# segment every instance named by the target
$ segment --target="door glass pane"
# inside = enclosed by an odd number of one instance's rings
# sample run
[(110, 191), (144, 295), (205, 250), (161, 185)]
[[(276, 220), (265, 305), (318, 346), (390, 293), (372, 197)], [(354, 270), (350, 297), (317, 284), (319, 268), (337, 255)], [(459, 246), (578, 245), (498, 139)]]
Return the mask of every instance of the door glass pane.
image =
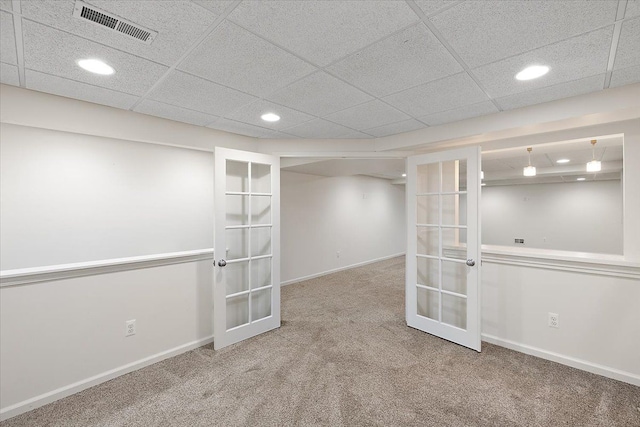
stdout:
[(271, 285), (271, 270), (272, 258), (262, 258), (264, 259), (252, 260), (251, 263), (251, 288), (254, 289), (262, 287)]
[(248, 258), (248, 243), (249, 229), (229, 229), (225, 230), (226, 236), (226, 261), (231, 260), (244, 258)]
[(435, 195), (433, 196), (417, 196), (416, 204), (417, 208), (417, 224), (439, 224), (439, 196)]
[(226, 226), (247, 225), (248, 223), (249, 196), (243, 195), (226, 195)]
[(252, 257), (271, 254), (271, 227), (262, 227), (258, 228), (251, 228), (251, 255)]
[(467, 324), (466, 309), (467, 303), (466, 299), (442, 293), (442, 322), (463, 329), (467, 329)]
[(456, 160), (444, 162), (442, 164), (442, 192), (466, 191), (466, 174), (467, 166), (466, 159), (461, 160)]
[(439, 238), (438, 227), (417, 227), (417, 254), (426, 255), (439, 256)]
[(271, 288), (251, 292), (251, 320), (254, 321), (267, 317), (271, 315)]
[(226, 192), (249, 192), (248, 183), (248, 163), (246, 163), (230, 160), (226, 160)]
[(455, 228), (450, 228), (442, 227), (442, 235), (443, 251), (442, 256), (446, 258), (459, 259), (466, 259), (467, 251), (466, 244), (461, 241), (461, 236), (463, 229)]
[(467, 293), (467, 268), (466, 264), (442, 260), (442, 289), (466, 295)]
[(262, 164), (256, 163), (251, 163), (251, 193), (271, 193), (271, 165)]
[(438, 292), (429, 290), (423, 288), (417, 287), (417, 314), (421, 316), (427, 317), (432, 319), (438, 321), (439, 317), (438, 311), (439, 301), (439, 297)]
[(251, 196), (251, 205), (252, 215), (251, 220), (253, 225), (266, 224), (271, 224), (271, 196)]
[(226, 282), (226, 295), (229, 295), (248, 290), (249, 286), (248, 274), (249, 266), (249, 261), (241, 261), (243, 262), (231, 263), (224, 267), (224, 271)]
[(241, 325), (249, 323), (249, 294), (228, 298), (227, 297), (226, 306), (226, 324), (227, 330)]
[(427, 164), (418, 165), (416, 177), (417, 181), (417, 193), (438, 193), (440, 184), (439, 169), (439, 163), (431, 163)]
[(421, 285), (432, 287), (438, 289), (439, 287), (439, 261), (436, 259), (423, 258), (419, 257), (417, 259), (417, 283)]
[(454, 195), (441, 195), (442, 205), (442, 225), (466, 225), (466, 215), (461, 215), (461, 205), (463, 204), (466, 209), (466, 194), (458, 194)]

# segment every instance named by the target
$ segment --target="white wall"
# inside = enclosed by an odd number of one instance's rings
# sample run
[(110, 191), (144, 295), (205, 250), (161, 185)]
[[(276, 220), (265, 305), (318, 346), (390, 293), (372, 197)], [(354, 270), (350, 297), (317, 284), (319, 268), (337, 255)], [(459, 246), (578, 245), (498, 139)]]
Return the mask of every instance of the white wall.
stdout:
[[(640, 299), (640, 281), (636, 279), (524, 266), (507, 265), (484, 262), (482, 286), (482, 327), (483, 339), (524, 352), (625, 381), (640, 385), (640, 311), (637, 306)], [(559, 314), (559, 329), (548, 327), (548, 312)]]
[[(0, 127), (0, 246), (2, 271), (7, 270), (206, 249), (213, 247), (213, 154), (209, 152), (78, 133), (2, 123)], [(86, 276), (1, 287), (0, 292), (0, 418), (15, 414), (161, 359), (210, 342), (213, 334), (212, 303), (213, 270), (210, 259), (167, 265), (161, 262), (139, 269), (120, 271), (115, 267)], [(125, 338), (125, 321), (136, 318), (137, 334)]]
[(281, 276), (283, 282), (289, 282), (306, 277), (360, 263), (405, 252), (405, 188), (401, 185), (393, 185), (387, 180), (363, 176), (329, 177), (310, 175), (283, 171), (281, 175), (281, 239), (282, 261)]
[[(4, 413), (16, 404), (20, 412), (90, 386), (144, 365), (147, 358), (151, 362), (211, 341), (212, 333), (212, 261), (203, 261), (126, 271), (2, 288), (0, 302), (0, 404)], [(137, 335), (125, 337), (125, 321), (136, 318)], [(53, 399), (48, 400), (48, 393), (54, 393)]]
[(0, 266), (5, 270), (201, 249), (213, 247), (213, 153), (123, 140), (5, 124), (0, 124), (2, 139), (0, 143)]
[[(612, 180), (568, 183), (499, 186), (486, 186), (482, 188), (482, 244), (601, 253), (622, 254), (623, 248), (622, 210), (623, 206), (621, 182)], [(513, 243), (516, 238), (524, 239), (524, 245)]]

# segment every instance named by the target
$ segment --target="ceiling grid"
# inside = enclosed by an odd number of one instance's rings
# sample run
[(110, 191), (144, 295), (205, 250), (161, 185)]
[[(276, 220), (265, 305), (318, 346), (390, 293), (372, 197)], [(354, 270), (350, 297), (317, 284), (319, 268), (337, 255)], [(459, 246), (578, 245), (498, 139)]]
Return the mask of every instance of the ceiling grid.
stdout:
[[(117, 2), (90, 0), (84, 2), (159, 33), (150, 46), (135, 44), (92, 24), (71, 17), (76, 0), (28, 2), (0, 0), (3, 25), (9, 16), (14, 28), (0, 49), (0, 82), (179, 121), (260, 138), (378, 138), (619, 86), (640, 82), (640, 0), (549, 2), (516, 0), (508, 2), (489, 0), (481, 2), (438, 0), (375, 1), (225, 1), (139, 1)], [(115, 67), (116, 74), (109, 77), (89, 75), (77, 68), (75, 55), (95, 56)], [(526, 82), (515, 81), (515, 74), (535, 62), (550, 66), (548, 76)], [(274, 124), (261, 121), (259, 116), (266, 111), (278, 112), (282, 119)]]

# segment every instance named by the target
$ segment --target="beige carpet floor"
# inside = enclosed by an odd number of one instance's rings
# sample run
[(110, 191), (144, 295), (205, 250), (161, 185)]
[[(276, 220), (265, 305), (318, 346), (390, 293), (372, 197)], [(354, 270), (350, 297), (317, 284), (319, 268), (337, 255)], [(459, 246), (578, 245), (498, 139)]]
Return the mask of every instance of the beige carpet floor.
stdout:
[(284, 287), (282, 294), (282, 328), (218, 351), (206, 346), (107, 382), (2, 423), (2, 427), (31, 426), (286, 426), (293, 425), (362, 426), (640, 426), (640, 388), (485, 343), (481, 354), (407, 327), (404, 322), (404, 258), (398, 258)]

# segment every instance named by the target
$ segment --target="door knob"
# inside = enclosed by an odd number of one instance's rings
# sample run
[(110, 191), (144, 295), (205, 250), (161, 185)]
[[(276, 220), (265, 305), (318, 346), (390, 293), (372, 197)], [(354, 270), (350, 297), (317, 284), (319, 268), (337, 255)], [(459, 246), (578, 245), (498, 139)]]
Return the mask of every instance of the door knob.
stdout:
[(467, 259), (466, 264), (466, 265), (471, 267), (475, 265), (475, 261), (472, 259)]
[(224, 259), (222, 259), (218, 261), (218, 265), (219, 267), (223, 267), (226, 266), (227, 263), (226, 262)]

